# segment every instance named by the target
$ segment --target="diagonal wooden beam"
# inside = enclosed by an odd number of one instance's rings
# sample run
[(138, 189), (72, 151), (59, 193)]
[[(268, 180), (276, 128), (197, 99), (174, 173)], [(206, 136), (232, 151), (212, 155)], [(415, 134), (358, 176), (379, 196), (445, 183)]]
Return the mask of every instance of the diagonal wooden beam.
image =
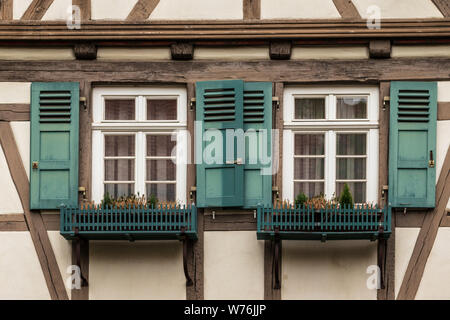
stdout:
[(3, 150), (12, 178), (14, 184), (16, 188), (25, 214), (25, 218), (38, 258), (40, 262), (43, 274), (46, 281), (50, 296), (54, 300), (68, 300), (68, 296), (64, 284), (44, 223), (40, 213), (31, 212), (29, 206), (29, 181), (15, 141), (12, 129), (9, 122), (0, 121), (0, 144)]
[(450, 147), (449, 147), (436, 188), (437, 207), (432, 212), (427, 213), (422, 227), (420, 231), (412, 254), (404, 277), (400, 289), (397, 299), (400, 300), (411, 300), (415, 298), (423, 275), (427, 260), (430, 254), (434, 244), (442, 218), (446, 215), (446, 208), (450, 194)]
[(261, 0), (243, 0), (243, 18), (244, 20), (251, 19), (260, 19), (261, 17)]
[(139, 0), (135, 5), (131, 11), (126, 19), (126, 20), (133, 21), (146, 20), (148, 19), (150, 15), (157, 6), (159, 4), (160, 0)]
[(54, 0), (33, 0), (33, 1), (29, 6), (23, 15), (22, 14), (21, 20), (41, 20)]
[(0, 0), (0, 20), (12, 20), (13, 18), (13, 0)]
[(79, 7), (81, 12), (81, 21), (84, 21), (91, 20), (91, 0), (72, 0), (72, 5), (75, 5)]
[(342, 18), (347, 19), (361, 19), (361, 17), (357, 9), (351, 0), (333, 0), (334, 4), (336, 7)]
[(450, 17), (450, 1), (448, 0), (432, 0), (433, 2), (440, 11), (444, 17)]

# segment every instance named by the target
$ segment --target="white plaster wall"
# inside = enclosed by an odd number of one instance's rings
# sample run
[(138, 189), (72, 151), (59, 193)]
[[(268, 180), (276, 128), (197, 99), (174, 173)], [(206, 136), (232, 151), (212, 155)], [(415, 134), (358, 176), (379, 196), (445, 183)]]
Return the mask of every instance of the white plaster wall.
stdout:
[(196, 47), (194, 51), (194, 59), (199, 60), (239, 60), (269, 60), (269, 47), (253, 47), (243, 46), (241, 47)]
[(74, 60), (75, 58), (72, 48), (57, 48), (29, 47), (23, 48), (21, 47), (0, 47), (0, 60), (41, 60), (45, 61), (52, 60)]
[(93, 20), (98, 19), (117, 20), (126, 19), (126, 18), (138, 0), (91, 0), (91, 16)]
[(47, 11), (44, 15), (42, 19), (43, 20), (67, 20), (68, 15), (71, 11), (72, 4), (72, 0), (55, 0), (50, 6)]
[(13, 3), (13, 19), (20, 19), (25, 12), (26, 10), (32, 2), (34, 0), (14, 0)]
[(450, 46), (446, 45), (419, 46), (397, 46), (393, 45), (392, 48), (391, 57), (394, 58), (420, 57), (450, 57)]
[(15, 300), (42, 299), (50, 299), (50, 297), (43, 273), (29, 232), (0, 232), (0, 300), (10, 299)]
[(218, 299), (231, 300), (255, 300), (264, 299), (264, 241), (257, 241), (255, 231), (215, 231), (213, 232), (205, 232), (204, 237), (204, 295), (206, 300)]
[(67, 280), (70, 276), (70, 271), (68, 274), (67, 271), (68, 267), (72, 265), (72, 247), (71, 242), (67, 240), (61, 236), (59, 231), (48, 231), (48, 236), (60, 270), (62, 278), (66, 287), (66, 291), (70, 300), (71, 296), (71, 289), (67, 285)]
[(13, 104), (15, 103), (22, 104), (26, 104), (30, 103), (30, 91), (31, 83), (17, 82), (0, 82), (0, 103), (9, 103)]
[(342, 18), (334, 5), (332, 0), (317, 0), (313, 1), (307, 0), (261, 0), (261, 19), (317, 19), (324, 18), (322, 19)]
[(421, 228), (396, 228), (395, 233), (395, 297), (397, 297), (401, 285), (410, 259), (419, 233)]
[(450, 145), (450, 120), (446, 120), (444, 121), (437, 121), (437, 130), (436, 153), (436, 182), (438, 181), (447, 152)]
[(352, 0), (355, 6), (363, 18), (367, 18), (373, 16), (373, 11), (369, 8), (374, 5), (379, 7), (382, 19), (397, 18), (442, 18), (443, 16), (434, 4), (429, 0)]
[(0, 147), (0, 179), (1, 183), (0, 202), (0, 214), (6, 214), (23, 213), (22, 207), (18, 193), (12, 179), (6, 160), (4, 153), (3, 148)]
[(161, 0), (149, 17), (150, 20), (197, 20), (234, 19), (243, 19), (243, 0), (229, 0), (225, 1), (221, 0)]
[[(450, 81), (440, 81), (442, 82), (438, 82), (438, 101), (441, 102), (450, 102)], [(450, 47), (449, 50), (450, 52)]]
[(16, 143), (24, 166), (29, 180), (30, 162), (30, 121), (18, 121), (16, 122), (10, 122)]
[(131, 60), (135, 61), (142, 60), (170, 60), (171, 56), (170, 47), (152, 48), (131, 48), (133, 47), (125, 48), (99, 47), (97, 53), (97, 60)]
[(427, 299), (450, 300), (450, 252), (449, 248), (450, 242), (450, 228), (446, 227), (440, 227), (434, 245), (426, 264), (424, 272), (418, 291), (416, 295), (416, 299)]
[(330, 241), (323, 243), (316, 241), (290, 241), (283, 241), (282, 250), (282, 299), (288, 300), (299, 299), (365, 299), (374, 300), (378, 297), (376, 290), (367, 289), (367, 281), (371, 275), (366, 273), (368, 266), (377, 265), (377, 246), (376, 242), (353, 240), (355, 241)]
[(339, 47), (313, 47), (297, 46), (292, 48), (291, 59), (295, 60), (300, 59), (368, 59), (369, 55), (368, 48), (363, 46), (361, 47), (357, 46)]
[(90, 241), (89, 299), (124, 299), (128, 300), (141, 299), (155, 300), (172, 299), (181, 300), (186, 298), (186, 280), (183, 272), (182, 251), (182, 243), (178, 241), (137, 241), (132, 243), (125, 241)]

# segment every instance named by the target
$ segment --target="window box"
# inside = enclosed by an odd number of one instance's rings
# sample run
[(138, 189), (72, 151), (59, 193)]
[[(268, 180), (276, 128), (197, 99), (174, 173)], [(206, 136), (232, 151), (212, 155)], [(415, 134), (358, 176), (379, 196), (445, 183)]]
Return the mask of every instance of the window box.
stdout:
[(257, 208), (257, 236), (259, 240), (273, 239), (278, 236), (280, 239), (303, 240), (319, 240), (356, 239), (366, 239), (375, 240), (381, 238), (386, 239), (390, 236), (391, 230), (391, 208), (388, 206), (382, 209), (377, 206), (371, 207), (360, 205), (351, 206), (346, 207), (333, 206), (328, 208), (318, 209), (311, 207), (302, 206), (294, 207), (287, 206), (283, 207), (265, 207), (261, 206)]
[(191, 239), (197, 239), (197, 210), (195, 205), (183, 206), (161, 206), (157, 208), (153, 208), (149, 206), (132, 206), (124, 208), (114, 207), (101, 207), (89, 209), (85, 209), (66, 207), (60, 207), (60, 232), (66, 239), (71, 240), (78, 236), (85, 239), (102, 240), (139, 240), (162, 239), (180, 239), (185, 236)]

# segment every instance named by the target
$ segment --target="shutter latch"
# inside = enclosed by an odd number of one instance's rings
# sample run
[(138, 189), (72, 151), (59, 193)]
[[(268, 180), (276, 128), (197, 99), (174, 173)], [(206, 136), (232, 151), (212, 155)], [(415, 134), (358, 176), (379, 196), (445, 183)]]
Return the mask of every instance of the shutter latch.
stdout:
[(32, 164), (32, 169), (38, 169), (39, 162), (37, 161), (33, 161)]
[(433, 156), (433, 152), (434, 151), (430, 150), (430, 159), (428, 165), (429, 163), (429, 168), (434, 168), (435, 164), (435, 162)]

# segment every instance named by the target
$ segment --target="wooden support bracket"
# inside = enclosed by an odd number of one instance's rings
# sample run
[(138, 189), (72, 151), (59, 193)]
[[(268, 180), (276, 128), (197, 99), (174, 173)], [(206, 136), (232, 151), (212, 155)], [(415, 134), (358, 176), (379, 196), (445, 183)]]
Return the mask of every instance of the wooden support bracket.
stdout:
[(193, 286), (193, 282), (192, 279), (189, 274), (188, 265), (188, 241), (189, 241), (185, 233), (184, 228), (182, 228), (182, 233), (181, 240), (183, 243), (183, 268), (186, 279), (186, 286), (188, 287)]

